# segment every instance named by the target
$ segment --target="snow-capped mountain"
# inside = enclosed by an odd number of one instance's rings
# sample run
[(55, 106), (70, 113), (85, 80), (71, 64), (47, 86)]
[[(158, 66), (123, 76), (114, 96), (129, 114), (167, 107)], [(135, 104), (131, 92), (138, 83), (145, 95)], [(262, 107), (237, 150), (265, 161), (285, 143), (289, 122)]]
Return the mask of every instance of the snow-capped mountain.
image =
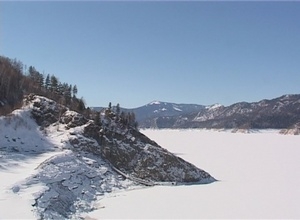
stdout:
[[(157, 101), (153, 101), (149, 103), (140, 107), (128, 109), (124, 108), (121, 108), (121, 111), (128, 112), (133, 112), (139, 124), (139, 127), (143, 128), (146, 127), (151, 127), (152, 120), (159, 117), (170, 116), (176, 116), (190, 113), (199, 111), (205, 108), (207, 106), (195, 104), (179, 104), (167, 102)], [(92, 107), (93, 110), (99, 111), (104, 108), (102, 107)]]
[(40, 161), (37, 167), (21, 180), (7, 185), (0, 185), (0, 191), (9, 194), (13, 193), (21, 200), (31, 192), (30, 206), (33, 210), (37, 219), (80, 219), (83, 212), (90, 212), (93, 208), (93, 201), (100, 199), (106, 194), (110, 192), (135, 186), (149, 186), (164, 184), (207, 183), (216, 181), (208, 173), (187, 162), (164, 149), (134, 128), (127, 127), (118, 122), (116, 115), (112, 113), (105, 115), (101, 115), (101, 125), (97, 124), (92, 120), (88, 120), (84, 116), (65, 107), (47, 98), (31, 94), (24, 99), (24, 106), (5, 117), (0, 117), (0, 159), (0, 173), (2, 183), (7, 175), (15, 167), (19, 167), (32, 161)]
[[(251, 103), (241, 102), (226, 107), (218, 104), (206, 107), (198, 111), (187, 114), (182, 114), (175, 116), (164, 116), (152, 118), (150, 123), (148, 123), (146, 127), (163, 128), (207, 128), (230, 129), (270, 129), (268, 128), (280, 129), (297, 128), (300, 121), (300, 95), (285, 95), (278, 98)], [(144, 122), (139, 124), (143, 126)]]
[(137, 108), (131, 109), (129, 110), (135, 113), (136, 117), (136, 118), (139, 122), (148, 118), (158, 117), (167, 116), (174, 116), (178, 115), (185, 114), (201, 110), (202, 109), (206, 107), (202, 105), (192, 104), (180, 104), (165, 102), (158, 101), (154, 101), (142, 106)]

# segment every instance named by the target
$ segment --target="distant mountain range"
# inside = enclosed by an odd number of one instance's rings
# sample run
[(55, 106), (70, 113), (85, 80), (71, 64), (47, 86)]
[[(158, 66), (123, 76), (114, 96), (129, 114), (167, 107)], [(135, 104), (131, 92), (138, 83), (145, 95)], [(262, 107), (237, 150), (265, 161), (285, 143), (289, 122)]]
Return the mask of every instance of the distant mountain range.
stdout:
[(128, 110), (131, 111), (135, 113), (137, 121), (141, 123), (146, 120), (160, 117), (164, 117), (177, 116), (190, 113), (199, 111), (205, 108), (206, 107), (202, 105), (192, 104), (179, 104), (164, 102), (158, 101), (154, 101), (146, 105), (137, 108), (131, 109)]
[[(152, 127), (148, 125), (153, 119), (163, 117), (179, 116), (199, 111), (206, 108), (207, 107), (203, 105), (193, 104), (178, 104), (166, 102), (157, 101), (153, 101), (141, 107), (140, 107), (128, 109), (126, 108), (121, 108), (121, 111), (128, 112), (134, 112), (137, 120), (139, 124), (139, 127), (143, 128), (146, 127)], [(103, 107), (92, 107), (93, 110), (99, 111), (105, 108)]]
[(140, 107), (132, 109), (121, 109), (124, 111), (130, 111), (135, 113), (140, 128), (176, 128), (180, 129), (195, 128), (237, 129), (282, 129), (298, 127), (300, 126), (300, 94), (295, 95), (285, 95), (274, 99), (268, 100), (265, 99), (258, 102), (249, 103), (247, 102), (240, 102), (226, 107), (219, 104), (208, 106), (193, 104), (178, 104), (165, 102), (155, 101)]

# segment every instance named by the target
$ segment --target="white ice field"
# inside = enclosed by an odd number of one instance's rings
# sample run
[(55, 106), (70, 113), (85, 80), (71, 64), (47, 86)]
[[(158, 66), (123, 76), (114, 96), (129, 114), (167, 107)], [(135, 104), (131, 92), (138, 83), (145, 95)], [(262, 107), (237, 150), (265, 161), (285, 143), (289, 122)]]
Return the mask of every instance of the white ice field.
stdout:
[(190, 130), (143, 130), (142, 132), (165, 148), (208, 172), (220, 181), (206, 185), (180, 186), (159, 186), (114, 194), (99, 201), (99, 210), (89, 213), (88, 217), (98, 219), (107, 218), (130, 219), (134, 218), (141, 219), (165, 219), (205, 219), (209, 218), (228, 219), (236, 218), (265, 219), (300, 219), (300, 136), (278, 134), (277, 130), (265, 131), (259, 131), (251, 133), (232, 133), (228, 131)]
[[(259, 131), (246, 134), (227, 131), (191, 130), (143, 130), (141, 131), (162, 146), (186, 160), (207, 171), (220, 181), (207, 185), (173, 186), (158, 186), (109, 194), (95, 204), (99, 209), (85, 215), (87, 219), (134, 219), (205, 219), (209, 218), (228, 219), (236, 218), (265, 219), (300, 219), (300, 136), (278, 134), (278, 131)], [(29, 188), (22, 190), (23, 194), (16, 194), (11, 191), (11, 186), (29, 176), (42, 161), (51, 155), (49, 153), (27, 160), (18, 166), (10, 167), (0, 170), (0, 219), (34, 219), (31, 206), (33, 198), (32, 192), (37, 190)]]

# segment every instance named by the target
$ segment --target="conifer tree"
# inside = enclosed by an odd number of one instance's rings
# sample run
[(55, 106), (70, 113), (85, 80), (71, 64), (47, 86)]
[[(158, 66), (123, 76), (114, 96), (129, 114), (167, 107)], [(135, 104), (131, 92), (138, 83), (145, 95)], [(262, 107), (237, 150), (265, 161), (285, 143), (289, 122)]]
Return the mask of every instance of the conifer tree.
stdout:
[(53, 92), (57, 92), (58, 90), (59, 81), (58, 80), (56, 76), (52, 75), (51, 74), (50, 83), (50, 91)]
[(45, 89), (48, 90), (50, 89), (50, 76), (48, 73), (45, 80)]
[(85, 109), (85, 102), (83, 98), (82, 98), (78, 100), (78, 105), (77, 109), (79, 112), (83, 112)]
[(41, 90), (44, 86), (44, 75), (38, 72), (35, 68), (36, 67), (30, 66), (28, 72), (28, 76), (31, 80), (31, 83), (34, 89), (36, 89), (33, 91), (37, 92), (41, 91)]
[(45, 86), (44, 81), (44, 75), (40, 73), (38, 73), (38, 83), (37, 81), (39, 88), (40, 89), (44, 88), (44, 84)]
[(74, 85), (72, 90), (73, 94), (74, 99), (75, 98), (78, 92), (77, 86), (75, 85)]
[(120, 114), (120, 107), (119, 102), (116, 106), (116, 113), (118, 117)]

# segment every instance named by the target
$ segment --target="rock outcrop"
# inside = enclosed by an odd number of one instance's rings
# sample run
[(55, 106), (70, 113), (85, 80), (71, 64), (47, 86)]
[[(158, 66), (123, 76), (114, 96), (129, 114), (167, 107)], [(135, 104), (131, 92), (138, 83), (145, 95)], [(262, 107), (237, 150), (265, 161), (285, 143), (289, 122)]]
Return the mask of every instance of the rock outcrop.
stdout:
[[(38, 169), (38, 173), (27, 179), (24, 184), (30, 186), (42, 182), (47, 188), (37, 194), (34, 205), (40, 218), (45, 219), (55, 219), (78, 218), (78, 212), (93, 210), (92, 202), (100, 196), (118, 189), (123, 189), (135, 185), (178, 184), (209, 183), (216, 181), (210, 174), (185, 161), (164, 149), (141, 133), (135, 127), (124, 126), (113, 112), (101, 115), (101, 123), (97, 124), (78, 113), (71, 111), (65, 107), (47, 98), (31, 94), (25, 98), (23, 109), (31, 113), (32, 117), (40, 127), (45, 135), (44, 139), (57, 151), (63, 152), (42, 163)], [(14, 186), (15, 191), (21, 186)]]
[(103, 133), (96, 134), (92, 132), (94, 125), (90, 125), (86, 127), (84, 135), (96, 139), (101, 147), (101, 151), (96, 153), (102, 154), (100, 155), (109, 161), (116, 168), (126, 173), (135, 177), (151, 181), (160, 182), (194, 183), (209, 183), (215, 181), (208, 173), (200, 169), (178, 157), (158, 145), (158, 144), (151, 140), (141, 133), (134, 129), (129, 129), (123, 130), (119, 128), (112, 130), (108, 129)]
[(43, 127), (46, 127), (60, 120), (60, 115), (62, 115), (66, 110), (67, 112), (67, 108), (62, 105), (59, 104), (54, 101), (44, 97), (33, 95), (35, 94), (30, 94), (25, 98), (24, 102), (26, 106), (27, 105), (30, 106), (33, 118), (36, 120), (37, 124)]

